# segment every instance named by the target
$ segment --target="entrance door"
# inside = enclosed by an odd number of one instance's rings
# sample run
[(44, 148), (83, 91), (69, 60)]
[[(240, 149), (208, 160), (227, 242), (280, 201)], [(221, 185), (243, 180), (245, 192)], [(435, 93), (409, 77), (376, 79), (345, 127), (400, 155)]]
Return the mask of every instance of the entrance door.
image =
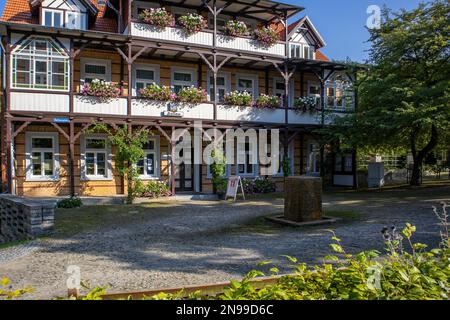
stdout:
[[(179, 165), (176, 166), (175, 183), (176, 192), (194, 191), (194, 175), (193, 164), (187, 164), (183, 162)], [(180, 151), (180, 156), (183, 156), (183, 150)], [(193, 151), (192, 149), (192, 153), (193, 155)]]

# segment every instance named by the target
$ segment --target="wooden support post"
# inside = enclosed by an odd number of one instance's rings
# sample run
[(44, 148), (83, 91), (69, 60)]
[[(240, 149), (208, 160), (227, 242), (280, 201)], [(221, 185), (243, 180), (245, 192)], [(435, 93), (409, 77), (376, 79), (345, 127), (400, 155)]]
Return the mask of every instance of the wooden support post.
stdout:
[(131, 96), (132, 98), (132, 47), (130, 43), (128, 45), (128, 57), (127, 61), (128, 79), (128, 86), (127, 105), (127, 116), (131, 118), (131, 113), (132, 101)]
[(265, 94), (268, 95), (269, 95), (269, 68), (266, 68), (265, 71)]
[(13, 188), (12, 184), (13, 178), (13, 169), (12, 148), (12, 125), (11, 121), (8, 117), (6, 120), (6, 148), (7, 170), (7, 191), (9, 194), (13, 194)]
[(303, 175), (304, 161), (304, 135), (302, 132), (300, 139), (300, 175)]
[(69, 181), (70, 196), (73, 197), (75, 196), (75, 170), (74, 161), (75, 151), (74, 147), (75, 141), (75, 134), (74, 123), (75, 122), (71, 121), (69, 127), (69, 167), (70, 183)]
[(69, 113), (73, 115), (74, 109), (74, 73), (75, 75), (74, 68), (74, 63), (75, 55), (74, 42), (72, 38), (70, 41), (70, 46), (69, 51), (70, 49), (69, 60), (69, 69), (70, 67), (69, 74), (70, 78), (69, 93)]
[[(175, 196), (176, 192), (176, 185), (175, 187), (176, 181), (176, 175), (175, 156), (175, 148), (177, 141), (173, 139), (173, 136), (170, 142), (171, 146), (171, 190), (172, 196)], [(173, 135), (175, 131), (175, 127), (172, 127), (172, 135)]]

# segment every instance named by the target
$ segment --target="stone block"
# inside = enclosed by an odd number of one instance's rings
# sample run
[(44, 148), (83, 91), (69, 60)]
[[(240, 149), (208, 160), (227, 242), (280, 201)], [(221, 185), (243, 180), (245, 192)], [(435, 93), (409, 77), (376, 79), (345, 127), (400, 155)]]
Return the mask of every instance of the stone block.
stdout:
[(293, 177), (287, 177), (285, 181), (285, 194), (284, 215), (286, 219), (297, 222), (305, 222), (318, 220), (322, 219), (322, 178), (303, 176), (295, 176)]

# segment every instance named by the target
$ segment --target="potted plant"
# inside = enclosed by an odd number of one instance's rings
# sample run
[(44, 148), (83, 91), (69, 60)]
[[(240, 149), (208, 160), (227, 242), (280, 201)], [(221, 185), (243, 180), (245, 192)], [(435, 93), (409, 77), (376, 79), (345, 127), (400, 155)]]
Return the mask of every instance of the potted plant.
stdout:
[(156, 84), (152, 84), (145, 88), (141, 89), (139, 92), (141, 97), (144, 98), (159, 101), (174, 101), (177, 99), (177, 95), (171, 91), (171, 88), (166, 86), (160, 86)]
[(264, 94), (262, 94), (256, 99), (255, 103), (255, 107), (260, 108), (267, 108), (272, 109), (279, 108), (281, 104), (281, 102), (280, 98), (276, 96), (272, 96)]
[(199, 32), (203, 29), (207, 28), (207, 23), (206, 19), (202, 16), (198, 14), (194, 13), (189, 13), (191, 14), (184, 15), (178, 18), (178, 22), (180, 25), (188, 35), (192, 35)]
[(207, 92), (203, 89), (201, 88), (189, 87), (188, 88), (184, 88), (178, 93), (177, 98), (179, 102), (196, 104), (197, 103), (202, 103), (207, 101)]
[(84, 95), (97, 97), (103, 102), (107, 102), (111, 99), (118, 98), (120, 94), (120, 90), (114, 83), (104, 81), (104, 80), (95, 79), (88, 83), (84, 83), (81, 89), (81, 93)]
[(248, 34), (248, 28), (246, 24), (244, 22), (235, 20), (228, 20), (226, 24), (225, 29), (225, 33), (230, 36), (236, 37), (240, 36), (244, 36)]
[(167, 12), (165, 8), (149, 8), (151, 9), (146, 9), (142, 11), (139, 15), (139, 19), (144, 22), (153, 26), (159, 29), (164, 30), (165, 28), (174, 26), (175, 22), (173, 15), (171, 13)]
[(302, 112), (313, 112), (318, 110), (317, 105), (317, 101), (316, 97), (313, 97), (309, 96), (307, 97), (303, 97), (299, 98), (295, 101), (294, 108), (296, 110)]
[(225, 103), (229, 105), (240, 106), (248, 106), (246, 107), (252, 106), (253, 99), (251, 94), (245, 91), (243, 92), (235, 91), (225, 95), (224, 100)]
[(273, 29), (269, 27), (258, 27), (254, 32), (254, 36), (257, 41), (263, 46), (268, 48), (273, 46), (278, 42), (279, 38), (277, 32)]

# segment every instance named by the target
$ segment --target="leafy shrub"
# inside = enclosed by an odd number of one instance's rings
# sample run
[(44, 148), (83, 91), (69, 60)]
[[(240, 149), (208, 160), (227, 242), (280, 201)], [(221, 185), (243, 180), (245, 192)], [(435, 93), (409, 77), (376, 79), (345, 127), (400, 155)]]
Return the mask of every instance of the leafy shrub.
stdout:
[(281, 104), (281, 101), (279, 97), (275, 96), (270, 96), (265, 94), (261, 94), (256, 100), (255, 103), (255, 107), (262, 108), (268, 108), (272, 109), (279, 108)]
[(252, 102), (253, 102), (251, 93), (245, 92), (234, 91), (225, 95), (224, 100), (226, 104), (236, 106), (252, 106)]
[(81, 199), (77, 197), (70, 197), (72, 198), (68, 198), (60, 200), (57, 203), (57, 207), (60, 208), (68, 209), (81, 207), (83, 204)]
[(287, 157), (285, 158), (284, 158), (281, 164), (282, 169), (284, 178), (285, 177), (288, 177), (291, 173), (291, 159)]
[(220, 196), (226, 194), (227, 184), (228, 180), (224, 177), (226, 172), (226, 158), (224, 154), (219, 150), (213, 150), (211, 154), (212, 162), (210, 166), (212, 177), (213, 189), (214, 193)]
[(159, 29), (164, 30), (165, 28), (174, 26), (175, 22), (173, 15), (165, 10), (165, 8), (149, 8), (151, 9), (146, 9), (141, 12), (139, 16), (140, 20), (153, 26)]
[(277, 32), (273, 29), (269, 27), (258, 27), (254, 32), (254, 36), (255, 38), (262, 46), (267, 47), (271, 47), (275, 45), (278, 42), (279, 38)]
[(276, 184), (272, 181), (265, 177), (264, 178), (258, 177), (259, 178), (251, 179), (243, 179), (242, 181), (244, 189), (245, 194), (253, 194), (272, 193), (276, 191)]
[(141, 180), (137, 180), (134, 185), (134, 197), (153, 198), (168, 197), (172, 195), (170, 188), (166, 182), (162, 181), (149, 181), (145, 185)]
[(187, 14), (182, 16), (178, 18), (178, 22), (183, 28), (185, 32), (189, 35), (191, 35), (199, 32), (203, 29), (207, 28), (208, 25), (206, 19), (202, 16), (198, 14), (194, 13), (190, 13), (192, 14)]
[(177, 98), (178, 101), (186, 103), (202, 103), (207, 101), (207, 93), (204, 89), (200, 88), (196, 88), (192, 86), (193, 87), (186, 87), (184, 88), (178, 93)]
[(107, 102), (111, 99), (118, 97), (120, 93), (120, 89), (116, 85), (112, 83), (97, 79), (93, 79), (90, 83), (84, 83), (81, 89), (81, 93), (84, 95), (97, 97), (103, 102)]
[(236, 37), (240, 36), (244, 36), (248, 34), (248, 28), (246, 24), (244, 22), (235, 20), (228, 20), (225, 26), (225, 33), (230, 36)]
[(314, 97), (307, 96), (309, 97), (302, 97), (297, 99), (294, 104), (294, 109), (301, 112), (313, 112), (318, 110), (318, 106), (317, 99)]
[(160, 86), (156, 84), (152, 84), (147, 87), (142, 89), (140, 89), (140, 94), (142, 98), (144, 98), (159, 101), (174, 101), (178, 98), (176, 94), (172, 92), (171, 88), (167, 86)]
[[(32, 293), (34, 290), (31, 288), (17, 289), (13, 290), (9, 288), (10, 284), (10, 279), (8, 278), (4, 278), (0, 279), (0, 300), (4, 299), (7, 300), (11, 300), (15, 298), (17, 298), (27, 293)], [(4, 288), (6, 289), (1, 289)]]

